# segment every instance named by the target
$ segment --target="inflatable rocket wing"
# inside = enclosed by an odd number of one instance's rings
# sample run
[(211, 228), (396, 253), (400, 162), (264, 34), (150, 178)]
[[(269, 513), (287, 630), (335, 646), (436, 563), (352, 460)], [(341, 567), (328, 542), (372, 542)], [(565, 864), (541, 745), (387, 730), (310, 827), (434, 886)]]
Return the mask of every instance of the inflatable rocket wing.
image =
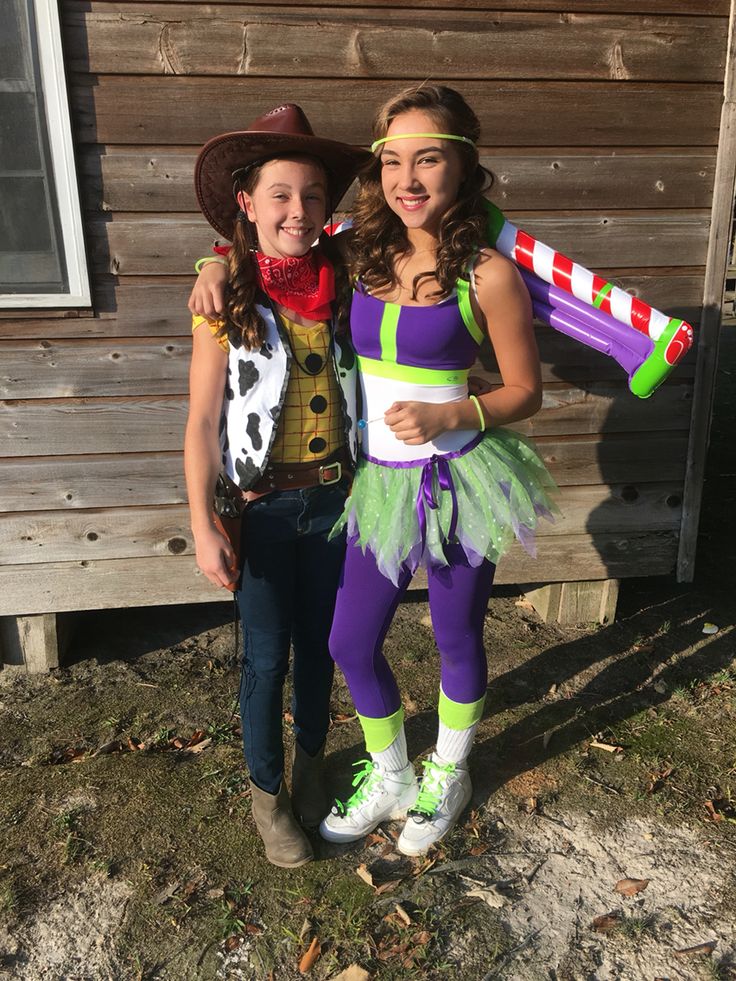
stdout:
[(686, 321), (667, 316), (515, 227), (494, 204), (486, 201), (488, 213), (487, 242), (518, 265), (531, 296), (535, 316), (555, 329), (615, 359), (628, 374), (630, 390), (640, 398), (648, 398), (665, 379), (693, 344), (693, 329)]

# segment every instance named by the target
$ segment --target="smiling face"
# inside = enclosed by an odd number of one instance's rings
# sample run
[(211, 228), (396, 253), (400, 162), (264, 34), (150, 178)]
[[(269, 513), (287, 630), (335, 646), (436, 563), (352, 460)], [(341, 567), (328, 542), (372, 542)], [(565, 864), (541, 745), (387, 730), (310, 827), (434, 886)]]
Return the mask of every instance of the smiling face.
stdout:
[[(442, 216), (455, 203), (464, 176), (461, 158), (452, 141), (431, 137), (412, 137), (384, 143), (381, 149), (381, 184), (387, 204), (399, 217), (405, 226), (410, 240), (412, 231), (420, 230), (433, 235), (437, 234)], [(421, 110), (412, 110), (396, 117), (389, 126), (386, 136), (419, 133), (432, 133), (441, 130), (431, 116)]]
[(243, 191), (237, 195), (238, 202), (250, 221), (256, 225), (260, 250), (268, 256), (283, 258), (305, 255), (320, 233), (325, 223), (327, 214), (327, 186), (325, 172), (319, 164), (307, 158), (293, 159), (277, 159), (269, 161), (262, 166), (255, 186), (250, 193)]

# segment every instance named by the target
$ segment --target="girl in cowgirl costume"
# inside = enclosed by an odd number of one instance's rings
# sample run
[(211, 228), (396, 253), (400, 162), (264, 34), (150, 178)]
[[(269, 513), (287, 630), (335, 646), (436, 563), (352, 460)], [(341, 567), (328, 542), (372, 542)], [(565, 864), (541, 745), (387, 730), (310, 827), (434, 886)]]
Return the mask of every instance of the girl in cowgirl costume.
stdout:
[[(185, 443), (185, 469), (198, 566), (215, 586), (237, 587), (244, 637), (240, 706), (245, 755), (250, 770), (253, 814), (270, 862), (283, 867), (295, 867), (312, 859), (312, 848), (297, 819), (315, 826), (327, 811), (320, 765), (328, 726), (333, 666), (327, 643), (345, 542), (328, 536), (343, 507), (356, 447), (354, 356), (331, 330), (334, 268), (315, 240), (367, 154), (358, 148), (315, 137), (300, 107), (285, 104), (255, 121), (247, 130), (218, 136), (205, 145), (196, 163), (195, 184), (201, 209), (212, 226), (233, 243), (225, 262), (228, 280), (223, 317), (217, 320), (206, 319), (194, 303), (190, 404)], [(212, 520), (212, 500), (217, 477), (222, 469), (244, 500), (242, 568), (236, 568), (233, 551)], [(291, 799), (285, 787), (282, 730), (282, 696), (291, 643), (294, 649), (292, 710), (296, 737)]]

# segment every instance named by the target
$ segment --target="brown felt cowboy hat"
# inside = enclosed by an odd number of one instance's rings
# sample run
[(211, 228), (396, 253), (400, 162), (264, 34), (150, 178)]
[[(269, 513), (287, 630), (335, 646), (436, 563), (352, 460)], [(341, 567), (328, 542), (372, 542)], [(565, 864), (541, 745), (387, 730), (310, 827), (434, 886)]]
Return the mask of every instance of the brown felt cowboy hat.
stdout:
[(251, 164), (274, 156), (298, 153), (313, 156), (322, 162), (327, 172), (331, 207), (335, 208), (349, 187), (361, 166), (371, 158), (370, 153), (362, 148), (315, 136), (303, 110), (297, 104), (285, 103), (255, 120), (246, 130), (222, 134), (208, 141), (199, 154), (195, 166), (195, 188), (200, 208), (210, 224), (225, 238), (232, 238), (234, 220), (239, 208), (233, 193), (234, 174)]

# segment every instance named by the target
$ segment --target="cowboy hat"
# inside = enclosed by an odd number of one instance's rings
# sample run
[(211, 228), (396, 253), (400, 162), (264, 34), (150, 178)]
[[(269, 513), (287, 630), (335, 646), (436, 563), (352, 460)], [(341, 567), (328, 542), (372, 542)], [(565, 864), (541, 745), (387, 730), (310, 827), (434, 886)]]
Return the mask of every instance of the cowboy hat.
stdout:
[(239, 207), (233, 193), (234, 174), (252, 164), (277, 156), (292, 154), (307, 154), (320, 160), (326, 169), (331, 208), (335, 208), (349, 187), (361, 166), (371, 158), (369, 152), (361, 148), (315, 136), (303, 110), (297, 104), (285, 103), (255, 120), (246, 130), (228, 133), (214, 137), (205, 144), (196, 161), (194, 176), (196, 193), (200, 208), (208, 222), (224, 237), (230, 239), (233, 232), (233, 224)]

